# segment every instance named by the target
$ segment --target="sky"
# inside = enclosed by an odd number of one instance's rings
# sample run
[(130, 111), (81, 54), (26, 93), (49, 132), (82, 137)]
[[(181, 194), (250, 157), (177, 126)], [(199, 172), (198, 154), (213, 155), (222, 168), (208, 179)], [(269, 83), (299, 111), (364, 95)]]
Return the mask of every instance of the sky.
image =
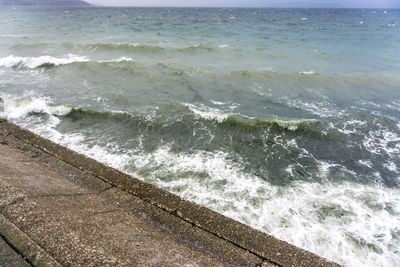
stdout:
[(84, 0), (87, 2), (98, 5), (111, 6), (167, 6), (171, 7), (175, 6), (186, 7), (262, 7), (338, 7), (349, 8), (353, 7), (366, 8), (400, 8), (400, 0)]

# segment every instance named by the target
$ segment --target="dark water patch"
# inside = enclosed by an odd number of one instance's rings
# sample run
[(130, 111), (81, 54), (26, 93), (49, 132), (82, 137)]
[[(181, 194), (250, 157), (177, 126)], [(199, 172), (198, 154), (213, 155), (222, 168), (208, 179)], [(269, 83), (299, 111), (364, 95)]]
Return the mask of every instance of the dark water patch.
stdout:
[(73, 108), (68, 114), (64, 115), (64, 116), (72, 119), (77, 121), (87, 116), (95, 119), (106, 120), (112, 119), (115, 120), (120, 120), (124, 121), (126, 120), (133, 119), (134, 115), (130, 114), (127, 112), (114, 112), (100, 111), (96, 111), (88, 109), (80, 108)]
[(54, 63), (53, 63), (48, 62), (44, 63), (38, 66), (37, 68), (42, 69), (50, 69), (56, 66)]
[(358, 234), (347, 233), (346, 238), (350, 241), (354, 243), (357, 247), (362, 248), (367, 248), (370, 253), (384, 254), (382, 249), (379, 245), (372, 243), (369, 242), (363, 238), (357, 235)]
[[(398, 99), (398, 89), (400, 85), (400, 75), (395, 72), (357, 73), (315, 73), (310, 70), (295, 73), (267, 71), (252, 71), (245, 70), (241, 71), (234, 71), (229, 74), (230, 79), (236, 79), (242, 83), (246, 82), (249, 84), (255, 83), (261, 85), (265, 88), (273, 88), (276, 93), (282, 92), (282, 96), (294, 97), (299, 100), (306, 96), (307, 102), (311, 99), (321, 95), (325, 98), (332, 99), (338, 104), (348, 107), (354, 105), (354, 102), (363, 99), (369, 99), (375, 102), (384, 102), (390, 99)], [(381, 94), (382, 90), (386, 94)]]
[(335, 205), (322, 205), (316, 204), (319, 206), (317, 212), (320, 221), (323, 222), (327, 219), (331, 218), (332, 217), (338, 218), (345, 217), (351, 217), (355, 215), (355, 213), (349, 210), (347, 210), (341, 207), (342, 206), (337, 204)]
[[(317, 181), (349, 181), (361, 183), (380, 183), (390, 187), (398, 187), (399, 183), (396, 174), (387, 170), (385, 166), (391, 162), (395, 162), (400, 155), (396, 154), (375, 154), (368, 150), (363, 144), (373, 128), (360, 126), (357, 130), (357, 134), (345, 134), (330, 126), (329, 122), (310, 120), (292, 120), (257, 118), (250, 118), (239, 115), (229, 115), (224, 120), (220, 120), (200, 117), (185, 106), (177, 104), (163, 107), (150, 116), (145, 114), (132, 114), (128, 112), (99, 112), (82, 109), (72, 109), (70, 113), (62, 118), (61, 128), (83, 131), (90, 129), (90, 136), (102, 136), (103, 140), (112, 139), (127, 149), (137, 149), (139, 146), (144, 153), (152, 153), (161, 147), (166, 145), (170, 147), (172, 153), (193, 153), (197, 151), (224, 152), (228, 155), (228, 159), (243, 167), (246, 172), (278, 185), (285, 185), (296, 180)], [(358, 162), (370, 160), (373, 168), (366, 167)], [(325, 173), (321, 173), (322, 164), (329, 164)], [(335, 122), (336, 127), (341, 127), (342, 120)], [(392, 127), (387, 122), (385, 127)], [(376, 172), (380, 173), (377, 181)], [(395, 127), (390, 131), (396, 131)]]
[(216, 49), (208, 46), (203, 45), (200, 45), (196, 46), (192, 46), (184, 48), (181, 48), (177, 49), (177, 51), (187, 53), (193, 54), (194, 53), (214, 52), (217, 51)]
[(318, 124), (318, 121), (312, 120), (292, 120), (278, 119), (256, 118), (250, 118), (245, 116), (237, 115), (229, 115), (226, 119), (221, 122), (223, 126), (247, 130), (271, 128), (283, 130), (287, 131), (300, 132), (305, 132), (309, 130), (311, 125)]

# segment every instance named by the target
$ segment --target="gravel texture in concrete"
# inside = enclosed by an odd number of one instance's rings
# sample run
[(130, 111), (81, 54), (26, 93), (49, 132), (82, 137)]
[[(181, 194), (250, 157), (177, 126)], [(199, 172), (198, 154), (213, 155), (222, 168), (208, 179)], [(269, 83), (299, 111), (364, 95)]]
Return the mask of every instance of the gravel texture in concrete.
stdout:
[(0, 236), (0, 266), (5, 267), (28, 267), (32, 266), (19, 254), (2, 238)]

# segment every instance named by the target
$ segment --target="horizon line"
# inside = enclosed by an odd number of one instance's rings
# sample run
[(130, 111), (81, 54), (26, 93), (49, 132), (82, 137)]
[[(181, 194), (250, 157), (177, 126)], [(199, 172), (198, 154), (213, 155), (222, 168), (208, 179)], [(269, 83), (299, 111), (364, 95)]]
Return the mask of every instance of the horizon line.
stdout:
[(265, 8), (294, 9), (380, 9), (385, 10), (396, 9), (400, 9), (400, 7), (351, 7), (329, 6), (324, 7), (312, 6), (307, 7), (293, 6), (155, 6), (157, 5), (151, 6), (143, 6), (137, 5), (139, 6), (131, 5), (107, 5), (91, 4), (87, 2), (90, 6), (86, 6), (72, 5), (73, 6), (65, 5), (66, 6), (60, 5), (31, 5), (33, 6), (27, 5), (0, 5), (0, 7), (14, 6), (21, 7), (64, 7), (62, 8), (70, 7), (91, 8), (89, 7), (110, 8), (233, 8), (254, 9), (256, 8), (261, 9)]

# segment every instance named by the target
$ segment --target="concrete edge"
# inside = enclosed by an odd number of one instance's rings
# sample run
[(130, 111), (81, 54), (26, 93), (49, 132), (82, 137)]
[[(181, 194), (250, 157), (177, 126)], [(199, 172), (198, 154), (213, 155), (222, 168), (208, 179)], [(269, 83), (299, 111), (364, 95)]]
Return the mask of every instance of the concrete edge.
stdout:
[(33, 266), (62, 266), (51, 256), (44, 250), (39, 246), (24, 233), (11, 222), (2, 214), (0, 214), (0, 234), (3, 239), (9, 244)]
[(267, 261), (283, 266), (340, 266), (339, 264), (325, 259), (317, 255), (297, 247), (286, 242), (252, 228), (195, 203), (185, 200), (178, 196), (156, 187), (110, 167), (39, 136), (12, 123), (0, 118), (0, 126), (6, 135), (10, 134), (66, 162), (84, 171), (89, 173), (110, 184), (118, 187), (140, 198), (145, 201), (162, 209), (177, 217), (254, 254)]

